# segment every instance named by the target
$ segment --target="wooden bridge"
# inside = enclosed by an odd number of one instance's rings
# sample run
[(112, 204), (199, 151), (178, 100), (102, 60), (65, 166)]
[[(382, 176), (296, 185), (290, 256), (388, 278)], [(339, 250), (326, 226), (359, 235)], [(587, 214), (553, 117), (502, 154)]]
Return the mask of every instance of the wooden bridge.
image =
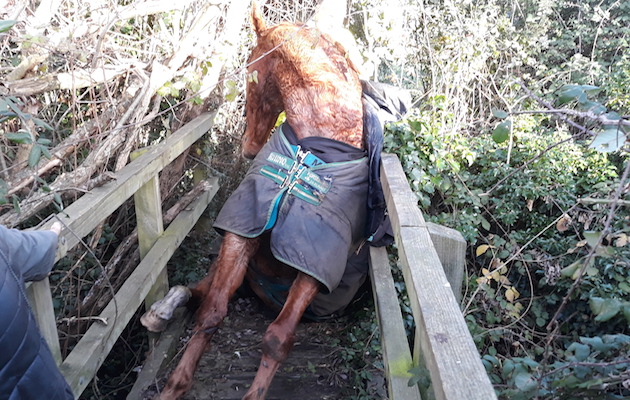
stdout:
[[(453, 400), (496, 399), (495, 394), (458, 305), (463, 276), (465, 243), (459, 232), (425, 222), (396, 155), (383, 155), (382, 180), (386, 194), (388, 208), (395, 234), (396, 243), (416, 327), (415, 342), (410, 350), (404, 328), (402, 316), (385, 248), (371, 248), (371, 274), (380, 330), (390, 400), (437, 399)], [(176, 249), (194, 225), (218, 189), (216, 177), (206, 181), (200, 195), (186, 210), (182, 211), (168, 227), (163, 228), (158, 179), (159, 172), (209, 130), (213, 123), (214, 113), (200, 116), (157, 145), (144, 151), (132, 162), (116, 174), (114, 180), (87, 193), (58, 216), (65, 225), (62, 235), (67, 239), (67, 248), (59, 249), (57, 260), (133, 195), (135, 200), (139, 241), (142, 261), (101, 314), (98, 322), (94, 322), (66, 359), (61, 359), (57, 329), (48, 280), (33, 283), (29, 290), (39, 325), (77, 399), (93, 378), (132, 316), (143, 303), (150, 304), (165, 293), (168, 283), (165, 266)], [(413, 366), (424, 368), (430, 377), (430, 387), (408, 386)], [(156, 366), (144, 367), (144, 374), (157, 373)], [(136, 387), (129, 398), (136, 397), (140, 388)], [(42, 229), (49, 229), (51, 221)]]

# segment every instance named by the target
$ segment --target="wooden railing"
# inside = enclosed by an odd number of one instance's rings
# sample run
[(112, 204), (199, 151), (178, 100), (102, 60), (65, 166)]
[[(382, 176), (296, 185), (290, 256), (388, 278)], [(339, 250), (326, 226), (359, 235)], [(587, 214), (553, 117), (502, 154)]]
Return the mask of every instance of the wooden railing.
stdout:
[[(415, 324), (415, 340), (412, 353), (409, 347), (403, 323), (403, 319), (386, 250), (382, 248), (371, 248), (371, 277), (381, 336), (390, 400), (409, 400), (424, 399), (451, 400), (496, 399), (495, 393), (458, 305), (462, 282), (466, 244), (462, 236), (457, 231), (425, 222), (397, 157), (393, 155), (383, 155), (381, 173), (389, 213), (395, 235), (396, 245)], [(409, 370), (418, 365), (430, 378), (430, 386), (408, 385), (412, 375)]]
[[(497, 399), (458, 305), (466, 244), (459, 232), (424, 221), (397, 157), (383, 154), (382, 180), (403, 273), (416, 327), (414, 348), (409, 347), (387, 253), (384, 248), (371, 248), (371, 275), (381, 335), (384, 361), (386, 368), (390, 400), (436, 399), (441, 400), (480, 399)], [(67, 250), (72, 248), (133, 195), (135, 200), (139, 240), (143, 259), (99, 317), (108, 324), (94, 322), (70, 354), (62, 361), (49, 283), (45, 280), (31, 285), (29, 291), (39, 325), (76, 397), (80, 395), (92, 379), (135, 312), (147, 298), (161, 296), (168, 284), (164, 266), (195, 223), (218, 189), (217, 178), (210, 180), (207, 190), (184, 211), (164, 230), (162, 226), (161, 204), (157, 177), (160, 171), (211, 128), (215, 114), (205, 114), (193, 120), (160, 144), (148, 149), (115, 175), (115, 179), (85, 195), (59, 215), (65, 226), (62, 235), (67, 239)], [(430, 387), (408, 386), (413, 366), (424, 368), (431, 380)], [(57, 253), (57, 260), (65, 255), (66, 246)], [(40, 229), (50, 229), (51, 221)]]
[[(29, 288), (29, 295), (39, 326), (77, 399), (92, 379), (133, 315), (145, 300), (152, 304), (152, 298), (163, 296), (168, 285), (165, 265), (206, 208), (218, 189), (218, 178), (209, 179), (202, 194), (174, 219), (167, 228), (163, 229), (161, 202), (158, 180), (160, 171), (189, 147), (212, 127), (215, 113), (209, 113), (198, 117), (167, 138), (164, 142), (143, 150), (140, 155), (115, 175), (112, 181), (87, 193), (57, 216), (65, 226), (61, 235), (66, 239), (67, 247), (62, 246), (57, 254), (57, 260), (65, 256), (66, 250), (75, 247), (82, 238), (90, 233), (104, 220), (133, 195), (135, 204), (141, 262), (98, 317), (101, 322), (94, 322), (68, 356), (62, 360), (59, 344), (50, 288), (48, 280), (33, 283)], [(49, 229), (54, 219), (40, 229)]]

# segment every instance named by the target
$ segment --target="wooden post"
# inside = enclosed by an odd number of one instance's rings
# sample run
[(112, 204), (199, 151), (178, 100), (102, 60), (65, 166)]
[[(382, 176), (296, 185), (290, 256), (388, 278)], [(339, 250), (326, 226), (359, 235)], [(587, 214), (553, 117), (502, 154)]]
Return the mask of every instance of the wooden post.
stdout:
[(462, 292), (462, 288), (465, 266), (466, 242), (462, 235), (459, 231), (440, 225), (429, 222), (426, 222), (431, 240), (434, 246), (454, 295), (459, 304), (461, 300)]
[[(138, 238), (140, 255), (141, 261), (151, 249), (154, 244), (164, 231), (159, 184), (159, 176), (155, 176), (146, 183), (134, 194), (134, 198), (138, 231)], [(164, 297), (168, 291), (168, 279), (166, 267), (160, 273), (155, 283), (147, 295), (144, 306), (148, 309), (156, 301)], [(132, 153), (130, 157), (132, 161), (144, 153), (148, 149), (141, 149)]]
[[(49, 279), (46, 278), (40, 281), (28, 282), (26, 285), (29, 302), (39, 328), (50, 349), (55, 360), (58, 365), (63, 361), (61, 354), (55, 314), (53, 305)], [(67, 247), (66, 242), (59, 240), (55, 262), (65, 255), (67, 251)], [(55, 220), (54, 217), (39, 229), (46, 231), (49, 230)], [(64, 237), (67, 233), (63, 227), (60, 237)]]
[(41, 333), (48, 345), (57, 364), (60, 365), (62, 361), (55, 316), (49, 280), (50, 279), (46, 278), (40, 281), (31, 282), (27, 289), (27, 293), (31, 307), (35, 315), (36, 320)]
[(122, 332), (129, 322), (144, 299), (168, 261), (189, 232), (198, 218), (205, 209), (216, 192), (218, 187), (216, 179), (208, 191), (204, 193), (186, 209), (179, 214), (162, 235), (122, 286), (100, 315), (106, 324), (99, 322), (93, 323), (73, 350), (66, 358), (59, 368), (68, 382), (77, 399), (90, 382), (107, 356)]

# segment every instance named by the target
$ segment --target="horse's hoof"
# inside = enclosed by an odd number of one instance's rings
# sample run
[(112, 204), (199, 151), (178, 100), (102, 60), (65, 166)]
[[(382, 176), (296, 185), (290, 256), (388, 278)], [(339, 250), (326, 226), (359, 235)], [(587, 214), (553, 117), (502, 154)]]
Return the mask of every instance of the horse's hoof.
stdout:
[(191, 290), (184, 286), (179, 285), (171, 288), (164, 298), (154, 303), (151, 307), (140, 319), (142, 325), (152, 332), (160, 332), (165, 329), (172, 316), (175, 309), (187, 303), (191, 296)]

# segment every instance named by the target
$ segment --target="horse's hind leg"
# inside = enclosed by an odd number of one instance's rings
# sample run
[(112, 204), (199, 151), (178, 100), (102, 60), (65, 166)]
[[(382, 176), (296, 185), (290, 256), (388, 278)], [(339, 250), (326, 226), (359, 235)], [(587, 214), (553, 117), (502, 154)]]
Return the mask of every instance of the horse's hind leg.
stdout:
[(278, 368), (287, 357), (294, 344), (296, 327), (304, 312), (319, 290), (320, 286), (319, 282), (310, 276), (299, 272), (291, 287), (285, 304), (277, 318), (268, 328), (264, 337), (262, 346), (263, 354), (256, 376), (249, 390), (242, 400), (259, 400), (264, 399), (273, 378)]
[(178, 365), (170, 377), (160, 396), (160, 400), (177, 399), (190, 389), (194, 372), (203, 353), (209, 345), (211, 338), (226, 315), (228, 302), (243, 280), (249, 260), (257, 250), (258, 244), (258, 239), (247, 239), (230, 233), (226, 233), (216, 264), (216, 271), (208, 291), (206, 288), (210, 280), (201, 282), (196, 288), (197, 296), (201, 297), (205, 290), (205, 295), (195, 315), (196, 322), (192, 336)]

